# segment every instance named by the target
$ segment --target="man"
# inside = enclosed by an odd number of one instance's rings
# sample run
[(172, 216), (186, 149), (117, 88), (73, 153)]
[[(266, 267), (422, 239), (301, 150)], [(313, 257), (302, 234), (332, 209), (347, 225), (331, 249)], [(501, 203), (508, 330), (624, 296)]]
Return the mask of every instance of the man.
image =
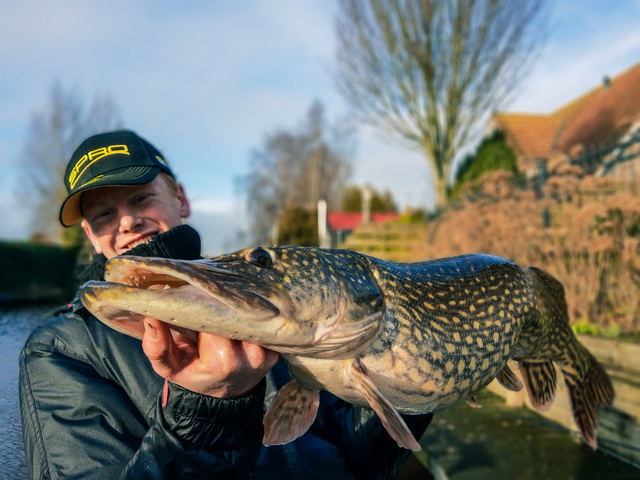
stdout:
[[(278, 354), (257, 345), (201, 333), (197, 342), (173, 337), (166, 324), (147, 317), (143, 342), (109, 329), (89, 313), (77, 299), (32, 334), (20, 356), (20, 392), (25, 450), (31, 478), (98, 479), (246, 478), (389, 478), (409, 452), (396, 446), (371, 410), (352, 406), (324, 392), (317, 419), (307, 434), (289, 445), (269, 447), (261, 446), (263, 402), (272, 398), (276, 390), (288, 380), (289, 372), (283, 362), (278, 362)], [(196, 231), (182, 222), (191, 213), (188, 199), (159, 150), (131, 131), (116, 131), (93, 136), (84, 141), (72, 156), (63, 179), (68, 193), (60, 211), (60, 221), (65, 227), (80, 222), (97, 255), (108, 258), (124, 254), (190, 259), (200, 258), (200, 239)], [(419, 437), (429, 423), (431, 415), (405, 417), (412, 431)]]

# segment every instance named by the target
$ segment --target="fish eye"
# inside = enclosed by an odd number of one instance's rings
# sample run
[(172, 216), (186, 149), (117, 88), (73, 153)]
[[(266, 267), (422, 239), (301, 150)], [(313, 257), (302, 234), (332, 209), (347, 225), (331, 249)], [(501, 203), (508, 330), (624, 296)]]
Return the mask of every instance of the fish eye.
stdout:
[(268, 267), (273, 264), (273, 260), (271, 256), (267, 251), (262, 248), (257, 248), (251, 251), (248, 258), (249, 262), (257, 266), (262, 267)]

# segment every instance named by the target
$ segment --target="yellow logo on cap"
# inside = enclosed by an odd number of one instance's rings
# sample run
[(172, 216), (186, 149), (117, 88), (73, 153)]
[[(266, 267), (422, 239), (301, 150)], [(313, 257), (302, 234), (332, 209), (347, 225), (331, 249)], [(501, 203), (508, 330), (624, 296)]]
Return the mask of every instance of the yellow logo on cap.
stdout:
[(115, 154), (119, 154), (130, 155), (127, 145), (112, 145), (107, 147), (103, 147), (96, 149), (81, 157), (73, 168), (69, 176), (68, 181), (70, 188), (73, 189), (80, 177), (89, 166), (107, 156)]
[(82, 188), (95, 182), (99, 180), (105, 176), (101, 174), (91, 179), (80, 186), (79, 188)]

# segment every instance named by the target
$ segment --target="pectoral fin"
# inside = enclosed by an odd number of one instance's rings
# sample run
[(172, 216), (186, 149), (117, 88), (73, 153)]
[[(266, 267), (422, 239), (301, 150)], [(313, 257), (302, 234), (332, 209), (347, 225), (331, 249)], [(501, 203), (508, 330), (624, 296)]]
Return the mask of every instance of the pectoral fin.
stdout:
[(381, 420), (382, 424), (392, 438), (402, 447), (415, 451), (421, 450), (420, 446), (398, 412), (382, 393), (367, 374), (364, 366), (359, 360), (355, 360), (351, 365), (350, 373), (352, 386), (358, 390), (362, 395)]
[(267, 446), (284, 444), (292, 441), (304, 434), (309, 428), (315, 419), (319, 404), (319, 391), (312, 391), (302, 386), (296, 379), (293, 379), (277, 392), (263, 420), (264, 428), (263, 444)]

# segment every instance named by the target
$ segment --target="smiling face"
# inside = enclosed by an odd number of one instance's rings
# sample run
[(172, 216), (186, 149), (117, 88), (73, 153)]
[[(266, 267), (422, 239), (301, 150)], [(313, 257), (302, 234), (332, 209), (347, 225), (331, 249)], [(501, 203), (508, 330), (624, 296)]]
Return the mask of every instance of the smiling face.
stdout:
[(96, 251), (110, 258), (125, 253), (137, 245), (150, 241), (154, 235), (165, 232), (182, 223), (182, 219), (189, 215), (190, 207), (181, 185), (171, 186), (168, 180), (159, 175), (152, 181), (144, 185), (99, 187), (82, 193), (81, 205), (84, 218), (82, 222), (82, 226)]

